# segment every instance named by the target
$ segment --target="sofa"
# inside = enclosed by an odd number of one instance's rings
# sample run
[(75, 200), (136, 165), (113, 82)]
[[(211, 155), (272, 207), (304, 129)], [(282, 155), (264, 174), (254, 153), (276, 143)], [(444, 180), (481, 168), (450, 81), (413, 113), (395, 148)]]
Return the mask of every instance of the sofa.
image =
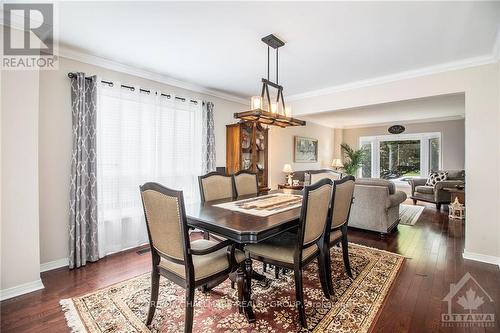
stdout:
[(442, 204), (450, 204), (451, 196), (450, 192), (444, 190), (444, 188), (452, 188), (458, 185), (465, 185), (465, 170), (441, 170), (440, 172), (447, 171), (447, 180), (437, 182), (434, 186), (426, 186), (427, 178), (414, 178), (409, 181), (411, 188), (411, 198), (415, 204), (419, 201), (434, 203), (439, 211)]
[(349, 218), (348, 226), (373, 231), (378, 232), (382, 235), (389, 233), (395, 229), (399, 222), (399, 205), (407, 199), (407, 195), (402, 191), (396, 191), (394, 183), (388, 180), (371, 178), (360, 178), (355, 180), (354, 199)]

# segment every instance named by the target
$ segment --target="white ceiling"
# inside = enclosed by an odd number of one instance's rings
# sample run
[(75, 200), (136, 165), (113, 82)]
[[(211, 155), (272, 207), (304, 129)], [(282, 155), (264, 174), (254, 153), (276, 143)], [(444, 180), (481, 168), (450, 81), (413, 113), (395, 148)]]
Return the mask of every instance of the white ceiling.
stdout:
[(285, 97), (292, 95), (421, 68), (492, 54), (500, 19), (500, 2), (494, 2), (343, 2), (281, 2), (277, 3), (265, 2), (182, 2), (59, 2), (60, 43), (76, 50), (168, 76), (180, 80), (241, 97), (260, 94), (260, 78), (266, 73), (266, 47), (259, 39), (270, 33), (275, 33), (288, 43), (280, 51), (280, 81), (285, 87)]
[(350, 128), (394, 124), (396, 123), (405, 125), (411, 123), (458, 119), (463, 119), (465, 116), (465, 94), (453, 94), (401, 101), (348, 109), (318, 113), (299, 118), (315, 123), (334, 128)]

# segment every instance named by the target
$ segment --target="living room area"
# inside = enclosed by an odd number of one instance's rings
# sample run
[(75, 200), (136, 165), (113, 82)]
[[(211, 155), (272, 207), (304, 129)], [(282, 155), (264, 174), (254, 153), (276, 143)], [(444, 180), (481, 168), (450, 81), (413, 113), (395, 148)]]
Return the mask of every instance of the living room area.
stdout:
[(69, 332), (73, 333), (124, 332), (267, 332), (498, 332), (500, 321), (500, 2), (167, 2), (76, 2), (40, 3), (7, 2), (2, 4), (1, 145), (1, 250), (0, 323), (2, 332)]

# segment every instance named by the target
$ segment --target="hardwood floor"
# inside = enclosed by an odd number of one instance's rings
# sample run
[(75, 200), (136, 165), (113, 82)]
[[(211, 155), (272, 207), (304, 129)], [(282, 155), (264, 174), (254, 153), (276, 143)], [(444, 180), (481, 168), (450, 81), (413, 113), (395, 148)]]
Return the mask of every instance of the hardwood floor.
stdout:
[[(460, 221), (448, 221), (447, 212), (437, 212), (433, 205), (427, 205), (415, 227), (400, 225), (397, 232), (382, 240), (378, 234), (359, 230), (349, 230), (349, 241), (405, 255), (407, 259), (380, 313), (372, 332), (500, 332), (500, 269), (496, 266), (462, 259), (465, 225)], [(81, 269), (69, 271), (66, 267), (41, 274), (46, 289), (1, 302), (1, 332), (69, 332), (58, 300), (83, 294), (141, 274), (150, 270), (150, 253), (139, 255), (133, 250), (108, 257)], [(442, 301), (448, 292), (451, 283), (456, 283), (469, 271), (495, 301), (495, 328), (450, 328), (441, 326), (441, 314), (447, 310), (446, 303)]]

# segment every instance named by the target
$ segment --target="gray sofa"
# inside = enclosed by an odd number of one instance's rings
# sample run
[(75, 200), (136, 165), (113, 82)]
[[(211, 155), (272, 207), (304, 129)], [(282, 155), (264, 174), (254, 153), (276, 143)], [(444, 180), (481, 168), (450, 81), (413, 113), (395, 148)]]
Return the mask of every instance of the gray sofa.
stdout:
[(450, 193), (442, 189), (447, 188), (452, 188), (458, 185), (465, 185), (465, 170), (442, 170), (447, 172), (448, 176), (447, 180), (438, 182), (435, 186), (425, 186), (427, 178), (415, 178), (410, 180), (409, 182), (411, 186), (411, 197), (415, 205), (419, 200), (436, 204), (436, 208), (440, 210), (442, 204), (446, 204), (450, 203)]
[(355, 181), (354, 200), (351, 210), (348, 226), (368, 230), (379, 232), (383, 235), (389, 233), (396, 227), (399, 222), (399, 205), (406, 200), (407, 196), (404, 192), (395, 190), (395, 186), (393, 182), (381, 179), (365, 178), (360, 178)]

